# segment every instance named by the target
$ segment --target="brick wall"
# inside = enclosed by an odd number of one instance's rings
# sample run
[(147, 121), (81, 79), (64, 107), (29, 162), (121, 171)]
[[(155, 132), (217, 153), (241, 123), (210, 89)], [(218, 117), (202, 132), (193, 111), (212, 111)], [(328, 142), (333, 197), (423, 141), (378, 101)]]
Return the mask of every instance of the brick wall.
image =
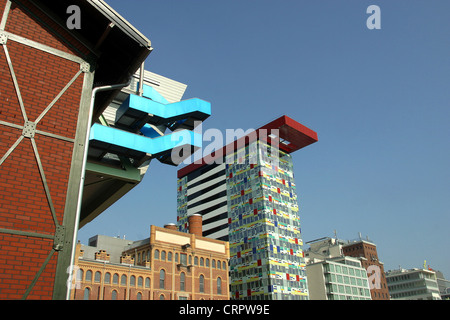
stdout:
[[(69, 88), (37, 124), (36, 129), (48, 133), (69, 139), (60, 139), (36, 133), (34, 139), (44, 176), (40, 171), (31, 138), (24, 137), (14, 149), (13, 146), (21, 136), (25, 121), (13, 83), (4, 48), (0, 45), (0, 122), (0, 156), (0, 160), (12, 147), (12, 152), (0, 165), (0, 228), (14, 231), (13, 233), (0, 232), (0, 299), (19, 299), (23, 297), (47, 257), (51, 258), (28, 295), (28, 299), (52, 299), (58, 251), (52, 255), (53, 239), (44, 236), (54, 236), (56, 224), (61, 224), (63, 219), (74, 143), (70, 139), (75, 139), (83, 80), (82, 73)], [(15, 73), (28, 120), (34, 122), (56, 96), (80, 69), (80, 64), (8, 39), (6, 45)], [(85, 49), (40, 12), (24, 1), (30, 11), (48, 24), (44, 28), (30, 13), (13, 3), (10, 10), (5, 28), (7, 32), (71, 54), (88, 53)], [(7, 0), (0, 0), (0, 17), (2, 16)], [(39, 237), (17, 234), (17, 231), (44, 235)], [(48, 187), (50, 198), (46, 193), (44, 186)], [(53, 219), (52, 206), (57, 222)]]
[[(363, 257), (366, 259), (361, 261), (363, 267), (367, 270), (371, 266), (375, 266), (379, 268), (380, 284), (380, 288), (371, 288), (371, 294), (372, 300), (390, 300), (390, 297), (385, 276), (384, 268), (383, 264), (379, 260), (376, 246), (368, 243), (363, 242), (359, 242), (354, 244), (343, 247), (343, 254), (347, 256), (359, 257)], [(369, 278), (373, 273), (368, 271)]]

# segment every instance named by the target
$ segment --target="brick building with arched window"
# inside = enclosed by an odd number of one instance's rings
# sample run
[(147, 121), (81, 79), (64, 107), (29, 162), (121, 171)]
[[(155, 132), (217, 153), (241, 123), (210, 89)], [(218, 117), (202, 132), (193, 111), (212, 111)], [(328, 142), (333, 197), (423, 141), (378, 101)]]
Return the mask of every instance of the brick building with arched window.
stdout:
[[(149, 238), (139, 241), (128, 241), (115, 238), (109, 239), (116, 242), (116, 248), (122, 246), (122, 250), (115, 250), (116, 254), (110, 253), (102, 248), (102, 244), (95, 242), (95, 246), (85, 246), (78, 244), (71, 291), (71, 299), (76, 300), (88, 299), (94, 300), (229, 300), (229, 281), (228, 270), (229, 248), (228, 242), (202, 237), (201, 231), (195, 231), (195, 221), (191, 221), (192, 232), (188, 233), (180, 232), (172, 228), (176, 226), (170, 224), (163, 227), (151, 226)], [(199, 218), (193, 215), (193, 219)]]

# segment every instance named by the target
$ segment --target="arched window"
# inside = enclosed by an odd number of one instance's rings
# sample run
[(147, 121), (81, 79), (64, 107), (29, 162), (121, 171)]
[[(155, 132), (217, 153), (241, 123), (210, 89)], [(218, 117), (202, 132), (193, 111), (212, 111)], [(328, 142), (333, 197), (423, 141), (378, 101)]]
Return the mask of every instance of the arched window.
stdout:
[(219, 259), (218, 262), (217, 266), (218, 264), (218, 269), (222, 268), (221, 267), (221, 263)]
[(165, 261), (166, 259), (166, 251), (162, 251), (161, 254), (161, 260)]
[(104, 279), (104, 283), (106, 284), (110, 284), (111, 282), (111, 275), (108, 271), (105, 275)]
[(119, 278), (119, 276), (116, 272), (113, 276), (113, 284), (118, 284)]
[(121, 276), (121, 285), (126, 286), (127, 284), (127, 277), (125, 274)]
[(130, 278), (130, 286), (135, 286), (136, 284), (136, 279), (134, 275), (133, 274)]
[(185, 274), (183, 271), (180, 275), (180, 291), (185, 291)]
[(199, 260), (197, 256), (195, 256), (194, 259), (194, 265), (198, 266)]
[(77, 274), (76, 280), (78, 281), (82, 281), (83, 279), (84, 272), (83, 269), (78, 269)]
[(89, 300), (90, 296), (90, 288), (86, 287), (84, 291), (84, 294), (83, 299), (85, 300)]
[(216, 262), (213, 258), (212, 263), (212, 268), (216, 268)]
[(139, 292), (137, 294), (137, 298), (136, 296), (137, 300), (142, 300), (142, 294), (143, 293)]
[(209, 267), (209, 260), (210, 262), (209, 258), (206, 258), (206, 261), (205, 266), (208, 267)]
[(168, 252), (168, 261), (172, 261), (172, 252)]
[(162, 269), (160, 271), (160, 283), (159, 288), (161, 289), (165, 289), (165, 271), (166, 270)]
[(85, 281), (92, 281), (92, 272), (93, 271), (89, 270), (86, 272), (86, 276)]
[(159, 300), (165, 300), (165, 298), (163, 294), (161, 294), (159, 298)]
[(199, 287), (200, 293), (204, 293), (204, 276), (202, 275), (201, 274), (199, 279), (200, 281), (199, 285), (200, 283)]
[(154, 259), (159, 259), (159, 250), (155, 250), (154, 253)]
[(226, 262), (224, 262), (226, 261), (222, 262), (222, 269), (225, 270), (226, 270)]
[(222, 294), (221, 282), (221, 278), (219, 278), (221, 277), (217, 278), (217, 294), (220, 294), (218, 295)]
[(138, 287), (143, 287), (143, 278), (141, 275), (138, 279)]
[(200, 259), (200, 266), (204, 266), (204, 259), (202, 256)]
[(102, 272), (98, 271), (95, 273), (94, 282), (96, 283), (100, 283), (101, 281), (101, 273)]
[(150, 279), (148, 276), (145, 280), (145, 287), (148, 288), (150, 287)]
[(113, 290), (111, 294), (111, 300), (117, 300), (117, 291), (115, 290)]

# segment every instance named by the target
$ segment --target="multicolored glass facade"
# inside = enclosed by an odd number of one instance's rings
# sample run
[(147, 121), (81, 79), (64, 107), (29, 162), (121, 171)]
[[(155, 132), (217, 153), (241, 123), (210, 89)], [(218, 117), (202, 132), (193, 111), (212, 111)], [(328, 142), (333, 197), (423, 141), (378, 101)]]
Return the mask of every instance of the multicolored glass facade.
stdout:
[[(226, 172), (229, 222), (231, 296), (236, 299), (246, 298), (257, 299), (308, 299), (304, 256), (302, 246), (299, 212), (291, 155), (281, 151), (272, 156), (270, 146), (258, 141), (251, 144), (231, 155), (235, 159), (233, 163), (227, 158)], [(256, 163), (252, 163), (254, 159), (258, 159)]]
[[(227, 218), (225, 222), (228, 228), (228, 240), (230, 244), (230, 278), (231, 288), (230, 293), (232, 299), (271, 299), (278, 300), (285, 299), (294, 300), (309, 299), (306, 281), (306, 272), (302, 244), (299, 211), (291, 155), (278, 149), (272, 154), (270, 145), (259, 141), (255, 141), (226, 156), (224, 164), (214, 164), (223, 175), (223, 179), (226, 183), (226, 210)], [(187, 221), (189, 202), (188, 182), (189, 176), (178, 179), (178, 225), (180, 231), (187, 231)], [(225, 171), (221, 170), (224, 165)]]

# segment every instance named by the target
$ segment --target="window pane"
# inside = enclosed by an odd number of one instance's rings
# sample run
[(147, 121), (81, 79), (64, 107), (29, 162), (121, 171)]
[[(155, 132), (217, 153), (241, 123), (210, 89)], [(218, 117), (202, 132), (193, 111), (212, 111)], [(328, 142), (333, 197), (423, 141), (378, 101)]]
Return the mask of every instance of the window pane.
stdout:
[(180, 278), (180, 291), (185, 291), (185, 273), (181, 273)]
[(90, 290), (89, 288), (85, 288), (84, 292), (84, 296), (83, 299), (85, 300), (89, 300), (90, 294)]
[(82, 281), (83, 280), (83, 276), (84, 272), (83, 269), (78, 269), (77, 274), (77, 278), (75, 278), (79, 281)]
[(187, 255), (185, 254), (180, 254), (180, 263), (183, 265), (187, 265)]
[(217, 294), (222, 294), (221, 285), (221, 278), (217, 278)]
[(165, 283), (165, 272), (164, 270), (160, 270), (160, 289), (164, 289)]
[(204, 276), (202, 275), (200, 275), (200, 292), (203, 293), (204, 293)]
[(94, 281), (97, 283), (101, 282), (101, 274), (98, 270), (95, 274)]

